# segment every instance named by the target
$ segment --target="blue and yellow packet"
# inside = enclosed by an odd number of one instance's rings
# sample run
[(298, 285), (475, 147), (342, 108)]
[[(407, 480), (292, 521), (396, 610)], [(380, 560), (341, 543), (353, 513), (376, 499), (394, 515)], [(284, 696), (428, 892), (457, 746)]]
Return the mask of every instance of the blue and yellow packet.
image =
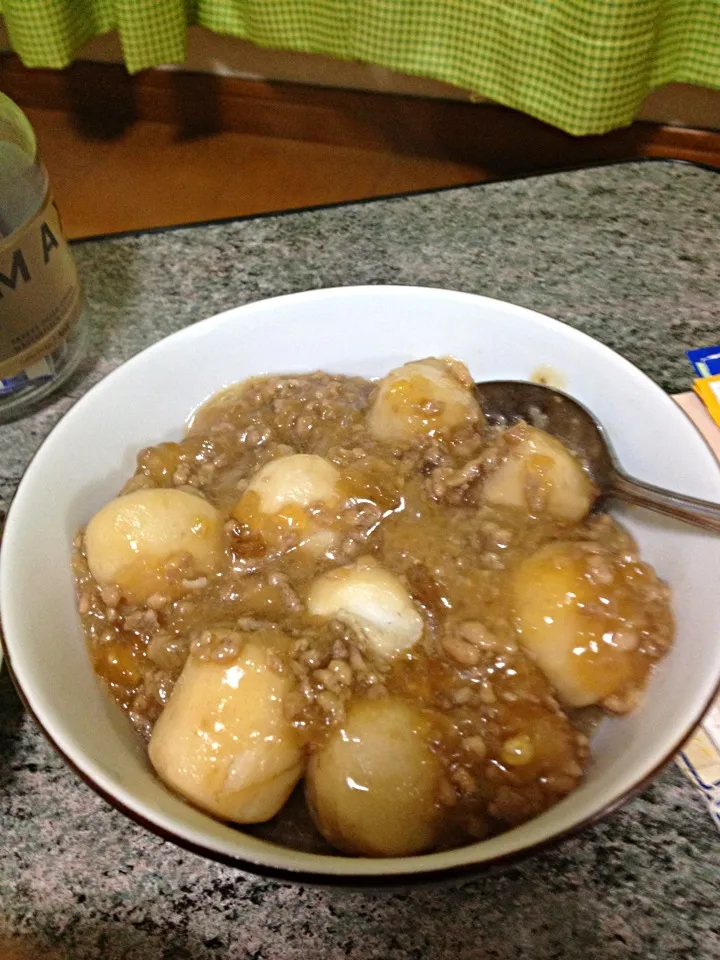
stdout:
[(720, 427), (720, 346), (711, 346), (689, 350), (686, 354), (692, 365), (698, 378), (693, 382), (693, 388), (707, 409), (715, 423)]
[[(720, 698), (711, 707), (699, 727), (685, 745), (677, 758), (678, 765), (695, 785), (704, 798), (713, 819), (720, 830)], [(697, 375), (693, 388), (715, 423), (720, 427), (720, 346), (709, 346), (688, 351), (687, 355)]]
[(689, 350), (686, 354), (699, 378), (708, 378), (716, 375), (720, 375), (720, 346), (711, 346)]

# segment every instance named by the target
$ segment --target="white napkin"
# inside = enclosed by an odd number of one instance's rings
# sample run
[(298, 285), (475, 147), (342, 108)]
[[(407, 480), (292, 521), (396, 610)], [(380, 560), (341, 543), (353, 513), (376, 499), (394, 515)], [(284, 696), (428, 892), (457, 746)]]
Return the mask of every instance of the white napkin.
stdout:
[[(716, 824), (720, 830), (720, 696), (711, 707), (700, 726), (686, 743), (677, 758), (678, 765), (704, 796), (710, 812)], [(683, 393), (674, 397), (679, 406), (683, 409), (703, 435), (716, 456), (720, 461), (720, 429), (715, 423), (698, 397), (693, 393)]]

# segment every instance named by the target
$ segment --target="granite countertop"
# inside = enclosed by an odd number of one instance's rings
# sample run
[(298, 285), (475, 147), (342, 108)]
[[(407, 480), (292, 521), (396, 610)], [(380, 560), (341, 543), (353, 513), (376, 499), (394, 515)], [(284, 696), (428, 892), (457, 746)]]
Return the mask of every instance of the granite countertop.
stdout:
[[(28, 958), (205, 960), (209, 958), (422, 960), (606, 960), (720, 957), (717, 899), (720, 860), (717, 833), (698, 796), (674, 766), (620, 812), (558, 848), (496, 875), (451, 888), (377, 894), (312, 889), (264, 880), (203, 860), (149, 834), (110, 808), (64, 766), (26, 716), (6, 674), (0, 677), (0, 958)], [(597, 337), (633, 361), (668, 390), (687, 389), (691, 379), (683, 353), (688, 347), (719, 342), (718, 272), (720, 261), (720, 176), (683, 163), (633, 163), (353, 205), (84, 242), (75, 247), (87, 292), (92, 334), (89, 358), (64, 394), (21, 422), (0, 427), (0, 507), (5, 506), (33, 452), (71, 402), (122, 361), (172, 331), (231, 306), (282, 293), (337, 285), (391, 283), (448, 287), (502, 298), (553, 315)]]

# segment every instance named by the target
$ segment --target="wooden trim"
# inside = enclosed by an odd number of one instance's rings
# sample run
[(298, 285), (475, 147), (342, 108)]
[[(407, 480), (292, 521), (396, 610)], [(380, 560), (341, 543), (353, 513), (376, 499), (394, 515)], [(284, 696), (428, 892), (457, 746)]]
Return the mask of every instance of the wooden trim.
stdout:
[(224, 129), (262, 136), (389, 151), (401, 154), (474, 163), (484, 167), (491, 178), (598, 162), (649, 156), (690, 160), (720, 167), (720, 133), (640, 122), (601, 136), (574, 137), (519, 112), (489, 103), (473, 103), (310, 86), (283, 82), (259, 82), (230, 77), (177, 71), (149, 70), (131, 77), (121, 65), (79, 61), (64, 71), (26, 70), (14, 55), (0, 57), (0, 88), (23, 107), (40, 107), (71, 112), (85, 135), (107, 138), (118, 134), (137, 119), (175, 124), (183, 137), (197, 137)]

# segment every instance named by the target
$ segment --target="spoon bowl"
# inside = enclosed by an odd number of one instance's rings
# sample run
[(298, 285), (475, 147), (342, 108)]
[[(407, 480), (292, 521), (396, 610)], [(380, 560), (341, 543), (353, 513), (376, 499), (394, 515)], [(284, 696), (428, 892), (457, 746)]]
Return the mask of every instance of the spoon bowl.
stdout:
[(618, 498), (702, 528), (720, 533), (720, 504), (680, 494), (637, 480), (624, 472), (617, 459), (604, 428), (589, 410), (576, 400), (563, 392), (541, 384), (522, 381), (492, 381), (475, 384), (477, 396), (490, 425), (505, 427), (522, 420), (549, 433), (562, 441), (581, 462), (603, 497)]

